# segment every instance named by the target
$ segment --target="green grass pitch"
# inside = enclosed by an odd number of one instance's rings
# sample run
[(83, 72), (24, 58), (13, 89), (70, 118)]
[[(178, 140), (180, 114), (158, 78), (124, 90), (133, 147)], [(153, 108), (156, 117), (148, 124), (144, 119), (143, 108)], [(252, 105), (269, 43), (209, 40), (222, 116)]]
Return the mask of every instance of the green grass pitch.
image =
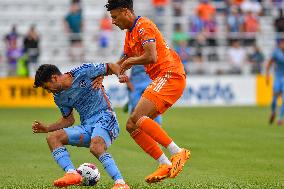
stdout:
[[(173, 108), (166, 113), (163, 118), (163, 127), (180, 146), (190, 148), (192, 156), (179, 176), (174, 179), (167, 179), (161, 183), (149, 185), (144, 182), (144, 177), (156, 169), (157, 163), (142, 152), (140, 148), (132, 141), (125, 129), (125, 124), (127, 117), (120, 108), (116, 110), (121, 130), (120, 136), (111, 147), (109, 151), (115, 159), (125, 179), (133, 189), (185, 189), (196, 188), (203, 189), (207, 188), (238, 189), (259, 188), (257, 189), (269, 188), (273, 189), (284, 188), (284, 127), (272, 126), (267, 124), (269, 108), (265, 107), (214, 107), (210, 108)], [(60, 115), (57, 109), (30, 109), (0, 109), (0, 188), (31, 188), (53, 188), (52, 181), (65, 174), (55, 163), (48, 149), (45, 138), (46, 134), (33, 134), (31, 130), (31, 123), (35, 119), (49, 123), (57, 120)], [(101, 180), (95, 188), (102, 189), (110, 189), (113, 184), (102, 168), (97, 159), (90, 154), (87, 148), (68, 147), (73, 162), (76, 166), (85, 162), (92, 162), (96, 164), (102, 174)], [(78, 185), (68, 188), (80, 188)]]

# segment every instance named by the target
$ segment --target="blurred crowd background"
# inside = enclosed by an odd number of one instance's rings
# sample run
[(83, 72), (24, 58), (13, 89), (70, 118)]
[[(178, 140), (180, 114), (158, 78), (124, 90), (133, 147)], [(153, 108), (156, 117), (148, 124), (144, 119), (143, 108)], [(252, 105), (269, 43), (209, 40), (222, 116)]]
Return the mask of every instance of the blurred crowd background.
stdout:
[[(283, 12), (284, 4), (283, 0), (148, 0), (134, 0), (134, 6), (137, 15), (146, 16), (153, 19), (164, 35), (169, 45), (178, 52), (182, 60), (187, 74), (208, 75), (241, 74), (245, 75), (262, 73), (265, 64), (280, 38), (284, 38), (284, 16)], [(116, 61), (123, 52), (124, 32), (112, 25), (111, 20), (104, 7), (106, 0), (17, 0), (0, 0), (0, 36), (2, 40), (0, 46), (0, 77), (14, 76), (27, 77), (32, 77), (38, 65), (46, 63), (55, 64), (64, 69), (75, 66), (87, 61)]]

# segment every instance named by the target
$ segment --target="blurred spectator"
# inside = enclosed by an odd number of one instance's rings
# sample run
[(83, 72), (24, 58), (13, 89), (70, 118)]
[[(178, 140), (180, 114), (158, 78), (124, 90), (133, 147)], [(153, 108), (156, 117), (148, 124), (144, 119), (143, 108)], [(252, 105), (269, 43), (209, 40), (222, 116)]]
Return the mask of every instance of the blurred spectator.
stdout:
[(174, 47), (175, 49), (178, 45), (180, 41), (186, 41), (186, 43), (189, 39), (189, 37), (188, 33), (184, 32), (182, 28), (182, 25), (178, 23), (174, 25), (174, 31), (172, 40), (173, 40)]
[(233, 1), (233, 4), (239, 6), (245, 1), (243, 0), (230, 0)]
[(71, 0), (71, 5), (72, 3), (76, 3), (80, 4), (81, 2), (81, 0)]
[[(204, 21), (204, 28), (203, 30), (207, 40), (207, 45), (211, 48), (208, 48), (208, 60), (211, 61), (218, 61), (219, 58), (216, 52), (216, 48), (213, 47), (216, 47), (218, 45), (217, 40), (217, 21), (216, 23), (215, 18), (209, 18), (208, 20)], [(214, 15), (209, 15), (212, 16)]]
[(13, 25), (10, 32), (7, 34), (6, 35), (4, 39), (6, 47), (6, 49), (8, 49), (11, 47), (9, 46), (18, 47), (18, 40), (20, 36), (18, 32), (17, 33), (17, 29), (16, 25)]
[(156, 17), (157, 16), (164, 16), (165, 14), (165, 8), (168, 4), (168, 0), (152, 0), (152, 5), (154, 6), (155, 10)]
[(275, 6), (277, 8), (283, 8), (283, 2), (284, 4), (283, 0), (271, 0), (274, 7)]
[(278, 11), (279, 13), (278, 17), (274, 20), (274, 28), (277, 33), (277, 39), (282, 38), (284, 38), (284, 18), (283, 9), (279, 9)]
[(192, 54), (193, 54), (193, 56), (194, 62), (199, 63), (203, 63), (203, 49), (206, 45), (206, 38), (203, 33), (199, 33), (196, 37), (196, 39), (193, 44), (192, 46), (194, 51)]
[(260, 31), (260, 26), (258, 17), (251, 12), (247, 12), (245, 16), (244, 15), (243, 31), (245, 32), (244, 39), (244, 45), (247, 46), (251, 46), (255, 44), (256, 38), (257, 33)]
[(165, 21), (164, 19), (165, 17), (165, 12), (166, 6), (167, 6), (169, 1), (167, 0), (152, 0), (152, 4), (155, 10), (154, 13), (155, 11), (154, 17), (154, 21), (159, 29), (162, 30), (163, 30), (163, 26)]
[(4, 42), (5, 40), (6, 55), (6, 59), (8, 66), (8, 76), (15, 76), (16, 74), (16, 69), (18, 58), (22, 56), (23, 52), (21, 48), (18, 47), (18, 43), (19, 35), (17, 31), (16, 25), (13, 25), (10, 32), (9, 33), (5, 35)]
[(75, 61), (76, 59), (76, 61), (83, 58), (84, 54), (83, 44), (82, 41), (83, 23), (82, 12), (81, 8), (79, 4), (75, 2), (76, 3), (71, 3), (70, 7), (70, 11), (68, 13), (65, 17), (64, 22), (64, 27), (66, 32), (69, 36), (70, 43), (70, 47), (69, 52), (72, 60)]
[(208, 1), (210, 0), (201, 0), (199, 4), (196, 9), (196, 13), (201, 20), (203, 21), (207, 21), (215, 17), (216, 10), (215, 9), (214, 5), (213, 5)]
[(238, 40), (234, 40), (236, 41), (233, 41), (231, 46), (230, 47), (227, 52), (227, 57), (228, 61), (231, 66), (230, 73), (233, 74), (241, 74), (244, 67), (245, 67), (247, 59), (247, 57), (245, 49), (240, 45), (240, 41)]
[(19, 57), (16, 64), (16, 70), (17, 76), (24, 77), (28, 77), (30, 72), (29, 73), (28, 62), (28, 55), (24, 53), (23, 52), (22, 56)]
[(182, 16), (183, 14), (183, 12), (184, 0), (172, 0), (173, 14), (175, 16)]
[(189, 73), (188, 70), (188, 64), (190, 60), (190, 56), (191, 54), (190, 49), (187, 45), (187, 41), (185, 40), (181, 40), (180, 42), (179, 40), (175, 49), (181, 59), (182, 63), (183, 63), (184, 69), (187, 75)]
[(260, 3), (256, 0), (245, 0), (241, 5), (241, 9), (243, 13), (251, 12), (252, 13), (256, 15), (260, 15), (262, 11), (262, 8)]
[(221, 0), (214, 0), (214, 4), (218, 13), (224, 13), (225, 9), (226, 11), (227, 5), (227, 1)]
[(24, 55), (22, 48), (17, 47), (17, 44), (15, 40), (12, 40), (9, 46), (7, 50), (6, 48), (6, 55), (8, 66), (8, 75), (11, 76), (16, 76), (17, 63), (19, 58)]
[(23, 41), (24, 48), (24, 52), (27, 56), (27, 60), (29, 67), (30, 73), (33, 75), (35, 72), (37, 68), (38, 64), (38, 59), (40, 52), (39, 44), (40, 40), (39, 36), (36, 30), (34, 25), (32, 25), (29, 30), (27, 35), (24, 38), (24, 43)]
[(264, 60), (264, 55), (263, 53), (257, 45), (255, 44), (252, 49), (252, 53), (251, 51), (248, 55), (248, 60), (251, 64), (252, 65), (251, 69), (251, 73), (256, 74), (261, 74), (262, 72)]
[(230, 12), (227, 17), (226, 26), (227, 24), (228, 40), (230, 45), (232, 41), (236, 39), (240, 39), (240, 33), (242, 30), (243, 22), (243, 18), (241, 14), (240, 15), (239, 10), (236, 6), (232, 6), (230, 10)]
[[(214, 47), (217, 46), (216, 34), (217, 28), (217, 24), (215, 20), (216, 9), (215, 9), (214, 5), (211, 4), (209, 0), (201, 0), (199, 4), (196, 9), (196, 13), (200, 21), (194, 17), (193, 16), (195, 23), (199, 23), (198, 24), (197, 26), (202, 27), (201, 31), (202, 30), (206, 38), (206, 42), (210, 47)], [(218, 59), (217, 53), (216, 52), (214, 48), (209, 48), (208, 58), (210, 61), (214, 61)]]
[(189, 30), (191, 34), (192, 35), (194, 36), (203, 31), (204, 25), (203, 21), (198, 17), (199, 16), (194, 15), (190, 18), (190, 21)]
[(99, 40), (97, 41), (99, 41), (100, 53), (107, 55), (105, 54), (110, 51), (109, 50), (111, 40), (112, 32), (113, 32), (112, 21), (108, 14), (105, 14), (101, 20), (100, 21), (100, 22)]

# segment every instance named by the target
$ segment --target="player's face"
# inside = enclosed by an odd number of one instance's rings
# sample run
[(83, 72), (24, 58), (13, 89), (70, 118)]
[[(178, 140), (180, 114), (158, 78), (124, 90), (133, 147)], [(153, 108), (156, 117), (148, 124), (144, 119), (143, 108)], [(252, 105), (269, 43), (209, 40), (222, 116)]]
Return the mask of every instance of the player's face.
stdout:
[(112, 20), (112, 24), (113, 24), (119, 27), (121, 30), (128, 29), (127, 26), (127, 9), (122, 8), (120, 9), (115, 9), (110, 11), (110, 13)]
[(51, 80), (47, 82), (44, 83), (42, 87), (43, 88), (49, 92), (50, 93), (57, 93), (61, 91), (62, 91), (62, 84), (57, 80), (59, 79), (58, 76), (52, 76)]

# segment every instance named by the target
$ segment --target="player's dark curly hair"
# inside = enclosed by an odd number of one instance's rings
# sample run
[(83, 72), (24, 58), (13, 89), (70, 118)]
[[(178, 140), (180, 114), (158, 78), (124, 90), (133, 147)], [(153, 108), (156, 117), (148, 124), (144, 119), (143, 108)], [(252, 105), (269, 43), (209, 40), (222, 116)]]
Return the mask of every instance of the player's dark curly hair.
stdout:
[(44, 85), (42, 84), (51, 80), (52, 75), (61, 75), (61, 73), (59, 69), (54, 65), (48, 64), (42, 64), (37, 70), (35, 75), (34, 88), (42, 87)]
[(119, 8), (126, 8), (130, 10), (133, 10), (133, 0), (108, 0), (106, 5), (104, 6), (108, 9), (106, 10), (109, 11)]

